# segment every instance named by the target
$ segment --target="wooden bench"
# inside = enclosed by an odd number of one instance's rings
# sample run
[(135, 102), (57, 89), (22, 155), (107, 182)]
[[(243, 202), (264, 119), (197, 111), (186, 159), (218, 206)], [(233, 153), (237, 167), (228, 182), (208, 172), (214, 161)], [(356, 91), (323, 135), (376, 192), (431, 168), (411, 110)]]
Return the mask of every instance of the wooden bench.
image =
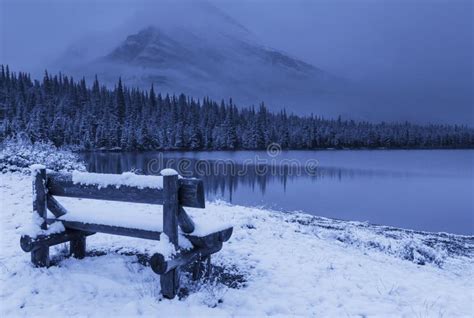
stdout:
[[(98, 232), (154, 240), (159, 240), (163, 232), (178, 252), (169, 259), (159, 253), (152, 254), (150, 264), (154, 272), (160, 275), (161, 294), (168, 298), (174, 298), (179, 288), (179, 272), (181, 266), (193, 263), (193, 278), (198, 279), (210, 262), (210, 255), (217, 252), (222, 248), (222, 244), (230, 238), (233, 228), (229, 226), (210, 233), (195, 235), (195, 224), (183, 207), (205, 208), (203, 181), (196, 179), (180, 178), (174, 170), (166, 169), (162, 171), (162, 176), (144, 176), (128, 175), (131, 179), (126, 182), (120, 182), (121, 175), (52, 172), (38, 166), (32, 169), (33, 179), (33, 211), (39, 218), (39, 235), (22, 235), (20, 243), (23, 250), (31, 253), (31, 260), (34, 265), (40, 267), (50, 266), (49, 247), (66, 242), (70, 243), (70, 254), (79, 259), (86, 256), (86, 237)], [(163, 205), (162, 231), (117, 225), (112, 222), (105, 224), (97, 224), (93, 222), (68, 219), (68, 211), (54, 197), (66, 197), (154, 204)], [(183, 236), (191, 242), (192, 248), (185, 250), (180, 248), (178, 244), (179, 236)], [(60, 232), (50, 232), (55, 222), (61, 222), (65, 229)], [(77, 179), (77, 174), (83, 177), (92, 176), (89, 180)], [(47, 209), (51, 212), (54, 218), (48, 218)]]

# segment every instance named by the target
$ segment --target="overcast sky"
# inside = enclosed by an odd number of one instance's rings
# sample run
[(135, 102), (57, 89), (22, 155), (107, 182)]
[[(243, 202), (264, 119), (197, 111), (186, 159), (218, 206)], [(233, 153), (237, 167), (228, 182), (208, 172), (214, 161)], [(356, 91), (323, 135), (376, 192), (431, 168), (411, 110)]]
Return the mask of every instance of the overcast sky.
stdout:
[[(349, 0), (252, 0), (210, 0), (213, 4), (233, 17), (258, 37), (264, 44), (285, 51), (332, 73), (359, 82), (376, 96), (385, 96), (384, 101), (404, 97), (414, 107), (427, 108), (457, 122), (474, 123), (473, 108), (473, 1), (455, 0), (363, 0), (359, 1)], [(135, 1), (27, 0), (0, 0), (1, 20), (0, 30), (1, 38), (0, 62), (9, 64), (16, 70), (32, 71), (38, 66), (42, 68), (68, 46), (76, 42), (85, 35), (96, 32), (116, 32), (125, 26), (138, 12), (152, 8), (164, 8), (166, 2), (160, 1), (152, 6), (148, 0)], [(182, 17), (192, 16), (192, 12), (185, 12)], [(126, 35), (116, 34), (122, 38)]]

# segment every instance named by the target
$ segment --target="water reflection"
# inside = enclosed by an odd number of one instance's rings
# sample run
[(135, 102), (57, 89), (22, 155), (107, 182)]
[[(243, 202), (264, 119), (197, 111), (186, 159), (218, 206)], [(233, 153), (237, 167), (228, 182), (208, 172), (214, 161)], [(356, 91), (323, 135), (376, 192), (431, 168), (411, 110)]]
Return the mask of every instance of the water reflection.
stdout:
[[(311, 214), (342, 219), (354, 220), (421, 230), (470, 234), (474, 233), (473, 180), (473, 165), (474, 151), (330, 151), (282, 152), (279, 161), (263, 164), (246, 160), (250, 158), (265, 158), (265, 153), (249, 152), (187, 152), (101, 153), (84, 153), (82, 156), (90, 172), (107, 173), (119, 173), (130, 171), (145, 174), (158, 174), (163, 167), (176, 168), (182, 175), (201, 178), (204, 182), (207, 200), (222, 199), (231, 203), (247, 206), (260, 206), (285, 211), (301, 211)], [(280, 164), (286, 159), (297, 159), (303, 165), (316, 157), (320, 164), (309, 173), (300, 166)], [(180, 165), (184, 157), (187, 164)], [(203, 165), (206, 169), (195, 169)]]
[(332, 179), (340, 182), (357, 178), (400, 178), (415, 177), (421, 173), (391, 171), (376, 169), (363, 169), (328, 167), (321, 166), (304, 169), (304, 160), (299, 166), (294, 163), (288, 164), (278, 162), (258, 163), (254, 160), (244, 162), (240, 160), (218, 159), (207, 160), (185, 157), (179, 157), (174, 153), (105, 153), (96, 152), (92, 153), (86, 153), (82, 155), (89, 172), (106, 173), (113, 173), (117, 174), (128, 171), (132, 171), (139, 174), (156, 175), (164, 168), (172, 168), (178, 171), (182, 176), (200, 178), (204, 182), (207, 195), (211, 197), (222, 197), (227, 199), (232, 203), (233, 193), (241, 187), (252, 190), (264, 195), (269, 184), (279, 184), (285, 193), (289, 182), (302, 179), (314, 183), (321, 179)]

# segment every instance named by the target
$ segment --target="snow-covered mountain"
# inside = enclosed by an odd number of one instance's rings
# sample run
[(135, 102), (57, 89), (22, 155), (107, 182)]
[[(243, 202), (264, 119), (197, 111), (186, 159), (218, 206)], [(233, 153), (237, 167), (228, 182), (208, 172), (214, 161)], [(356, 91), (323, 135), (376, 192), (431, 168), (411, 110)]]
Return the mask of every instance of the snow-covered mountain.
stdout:
[(263, 101), (275, 110), (285, 107), (298, 113), (314, 113), (332, 116), (346, 112), (338, 107), (334, 108), (335, 96), (341, 96), (342, 80), (312, 65), (278, 50), (266, 47), (248, 30), (230, 17), (211, 6), (198, 6), (194, 12), (196, 18), (182, 23), (173, 19), (151, 17), (143, 20), (140, 24), (148, 24), (137, 29), (99, 56), (81, 58), (81, 45), (76, 46), (75, 50), (71, 50), (62, 57), (63, 65), (61, 69), (76, 76), (84, 76), (90, 79), (97, 74), (100, 80), (110, 85), (116, 84), (119, 75), (128, 86), (138, 86), (147, 90), (153, 83), (157, 90), (163, 93), (182, 93), (199, 98), (206, 96), (219, 100), (232, 98), (239, 105), (256, 105)]

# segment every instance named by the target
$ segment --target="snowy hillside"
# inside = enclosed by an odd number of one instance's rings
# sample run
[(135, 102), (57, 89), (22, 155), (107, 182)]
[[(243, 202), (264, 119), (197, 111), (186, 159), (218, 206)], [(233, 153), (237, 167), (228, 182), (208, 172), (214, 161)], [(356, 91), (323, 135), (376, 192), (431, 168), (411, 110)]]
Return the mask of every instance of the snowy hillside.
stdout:
[[(29, 176), (9, 172), (1, 175), (0, 193), (1, 207), (0, 280), (1, 284), (0, 313), (1, 317), (114, 316), (216, 316), (330, 316), (437, 317), (472, 316), (474, 238), (444, 234), (433, 234), (408, 231), (353, 222), (345, 222), (295, 213), (288, 214), (209, 202), (205, 210), (188, 210), (194, 218), (231, 222), (234, 226), (234, 234), (222, 250), (213, 257), (215, 278), (202, 284), (185, 281), (181, 299), (168, 300), (160, 298), (159, 277), (146, 265), (146, 251), (155, 248), (155, 242), (107, 235), (96, 234), (88, 239), (88, 250), (91, 256), (83, 260), (64, 259), (64, 245), (52, 249), (57, 265), (46, 269), (32, 268), (28, 254), (21, 251), (19, 242), (20, 236), (31, 220), (31, 180)], [(78, 208), (93, 207), (101, 210), (111, 206), (109, 202), (71, 199), (67, 206)], [(132, 208), (131, 204), (120, 204), (122, 208)]]

